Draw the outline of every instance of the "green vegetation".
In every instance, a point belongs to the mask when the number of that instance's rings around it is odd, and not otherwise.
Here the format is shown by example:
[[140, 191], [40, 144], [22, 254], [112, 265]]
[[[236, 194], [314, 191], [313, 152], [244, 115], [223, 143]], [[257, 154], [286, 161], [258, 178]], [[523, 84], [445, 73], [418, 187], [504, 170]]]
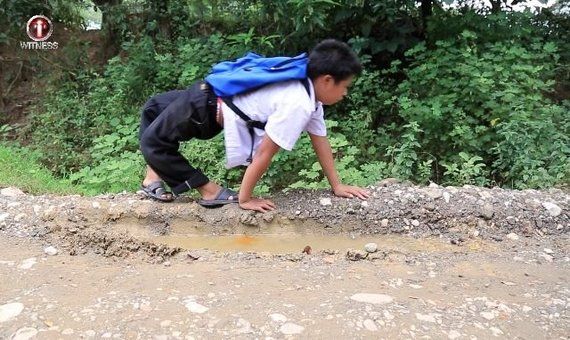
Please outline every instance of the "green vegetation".
[[[328, 129], [340, 176], [347, 183], [369, 185], [385, 177], [395, 177], [423, 184], [432, 181], [447, 185], [497, 185], [510, 188], [546, 188], [570, 183], [570, 63], [570, 27], [567, 12], [546, 9], [539, 13], [513, 12], [500, 7], [501, 1], [493, 1], [493, 8], [472, 8], [465, 4], [447, 9], [441, 5], [454, 1], [401, 1], [298, 0], [122, 1], [94, 1], [103, 15], [103, 32], [107, 37], [105, 48], [117, 51], [101, 68], [85, 62], [86, 45], [68, 44], [64, 53], [75, 62], [70, 70], [53, 77], [51, 84], [52, 91], [35, 110], [23, 135], [31, 137], [30, 147], [40, 153], [18, 153], [16, 164], [37, 160], [65, 183], [73, 182], [80, 191], [91, 194], [138, 189], [145, 164], [138, 150], [138, 111], [148, 97], [159, 92], [186, 87], [205, 76], [213, 63], [237, 57], [250, 50], [266, 55], [293, 54], [306, 50], [324, 37], [335, 37], [350, 43], [364, 62], [366, 71], [358, 78], [345, 102], [326, 110]], [[327, 187], [308, 138], [303, 137], [292, 152], [280, 152], [257, 190], [265, 192], [289, 188], [320, 188]], [[241, 169], [225, 170], [222, 136], [207, 142], [195, 141], [184, 144], [184, 152], [190, 162], [197, 164], [214, 180], [236, 187], [241, 179]], [[70, 25], [78, 22], [76, 12], [85, 10], [87, 3], [58, 1], [60, 7], [43, 4], [46, 10]], [[24, 17], [31, 9], [11, 3], [8, 18]]]
[[66, 194], [72, 194], [83, 193], [79, 189], [72, 185], [69, 180], [56, 178], [52, 173], [38, 162], [39, 156], [37, 152], [33, 152], [25, 148], [18, 148], [4, 144], [0, 144], [0, 187], [16, 186], [26, 192], [34, 194], [43, 194], [52, 193], [65, 195]]

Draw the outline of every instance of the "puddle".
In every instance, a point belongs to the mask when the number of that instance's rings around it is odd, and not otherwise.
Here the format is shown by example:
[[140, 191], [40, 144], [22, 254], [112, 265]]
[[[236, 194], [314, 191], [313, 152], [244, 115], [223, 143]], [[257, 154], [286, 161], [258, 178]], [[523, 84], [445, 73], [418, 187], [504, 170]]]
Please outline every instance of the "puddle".
[[189, 236], [171, 235], [151, 237], [152, 242], [163, 244], [188, 250], [193, 249], [206, 249], [225, 252], [234, 251], [243, 251], [279, 253], [301, 253], [306, 246], [310, 246], [313, 253], [327, 249], [343, 251], [349, 248], [358, 249], [363, 249], [365, 244], [371, 242], [378, 243], [378, 250], [389, 251], [412, 252], [449, 252], [458, 251], [457, 247], [438, 239], [414, 239], [409, 237], [395, 236], [360, 237], [352, 238], [347, 235], [305, 235], [262, 234], [258, 235], [201, 235]]
[[243, 230], [236, 228], [228, 231], [203, 228], [195, 225], [179, 224], [170, 227], [166, 234], [156, 232], [155, 228], [139, 224], [134, 221], [125, 221], [112, 226], [116, 232], [124, 232], [138, 239], [171, 247], [177, 247], [185, 250], [202, 249], [225, 252], [267, 252], [275, 254], [292, 253], [301, 253], [306, 246], [310, 246], [313, 254], [326, 249], [343, 252], [350, 248], [363, 250], [365, 244], [373, 242], [377, 244], [380, 251], [386, 251], [406, 253], [414, 252], [441, 253], [491, 251], [495, 248], [492, 245], [481, 240], [472, 240], [461, 246], [451, 245], [448, 240], [433, 237], [416, 239], [405, 235], [384, 235], [354, 236], [346, 232], [327, 234], [317, 231], [313, 228], [302, 229], [299, 225], [275, 225], [262, 231], [244, 228]]

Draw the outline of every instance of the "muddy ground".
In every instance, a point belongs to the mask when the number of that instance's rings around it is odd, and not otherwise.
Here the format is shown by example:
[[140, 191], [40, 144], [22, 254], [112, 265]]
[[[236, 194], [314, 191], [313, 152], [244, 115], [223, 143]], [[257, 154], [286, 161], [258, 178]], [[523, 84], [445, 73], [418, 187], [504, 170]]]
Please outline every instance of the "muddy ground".
[[325, 191], [288, 193], [274, 198], [279, 210], [263, 214], [246, 212], [233, 205], [213, 210], [200, 207], [189, 198], [179, 198], [174, 204], [159, 204], [128, 193], [87, 198], [78, 196], [60, 197], [26, 195], [11, 187], [0, 190], [0, 338], [76, 339], [81, 338], [155, 339], [280, 338], [463, 339], [513, 338], [526, 339], [568, 339], [570, 291], [569, 192], [556, 189], [545, 191], [515, 191], [469, 187], [418, 187], [389, 180], [370, 188], [373, 195], [368, 201], [335, 198]]

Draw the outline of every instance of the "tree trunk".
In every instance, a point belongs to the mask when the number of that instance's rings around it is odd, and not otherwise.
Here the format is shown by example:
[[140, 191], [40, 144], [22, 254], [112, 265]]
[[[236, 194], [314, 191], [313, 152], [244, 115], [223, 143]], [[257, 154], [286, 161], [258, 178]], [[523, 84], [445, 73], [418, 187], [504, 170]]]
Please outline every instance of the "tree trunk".
[[421, 0], [421, 4], [422, 24], [422, 35], [425, 39], [427, 35], [427, 27], [429, 18], [431, 17], [433, 12], [432, 7], [432, 0]]
[[501, 0], [490, 0], [491, 4], [491, 13], [496, 14], [501, 12]]
[[104, 57], [107, 59], [117, 54], [120, 43], [119, 35], [118, 22], [110, 15], [114, 7], [121, 4], [122, 0], [93, 0], [94, 3], [102, 13], [102, 17], [101, 30], [105, 35], [104, 51]]

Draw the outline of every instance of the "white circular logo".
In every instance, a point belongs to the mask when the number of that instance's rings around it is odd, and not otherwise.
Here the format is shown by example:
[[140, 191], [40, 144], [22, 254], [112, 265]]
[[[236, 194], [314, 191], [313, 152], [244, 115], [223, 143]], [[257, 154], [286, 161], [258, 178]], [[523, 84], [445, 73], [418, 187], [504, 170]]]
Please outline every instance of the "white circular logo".
[[28, 36], [35, 41], [44, 41], [48, 39], [52, 35], [53, 31], [53, 26], [51, 20], [45, 16], [41, 15], [36, 15], [29, 19], [26, 26]]

